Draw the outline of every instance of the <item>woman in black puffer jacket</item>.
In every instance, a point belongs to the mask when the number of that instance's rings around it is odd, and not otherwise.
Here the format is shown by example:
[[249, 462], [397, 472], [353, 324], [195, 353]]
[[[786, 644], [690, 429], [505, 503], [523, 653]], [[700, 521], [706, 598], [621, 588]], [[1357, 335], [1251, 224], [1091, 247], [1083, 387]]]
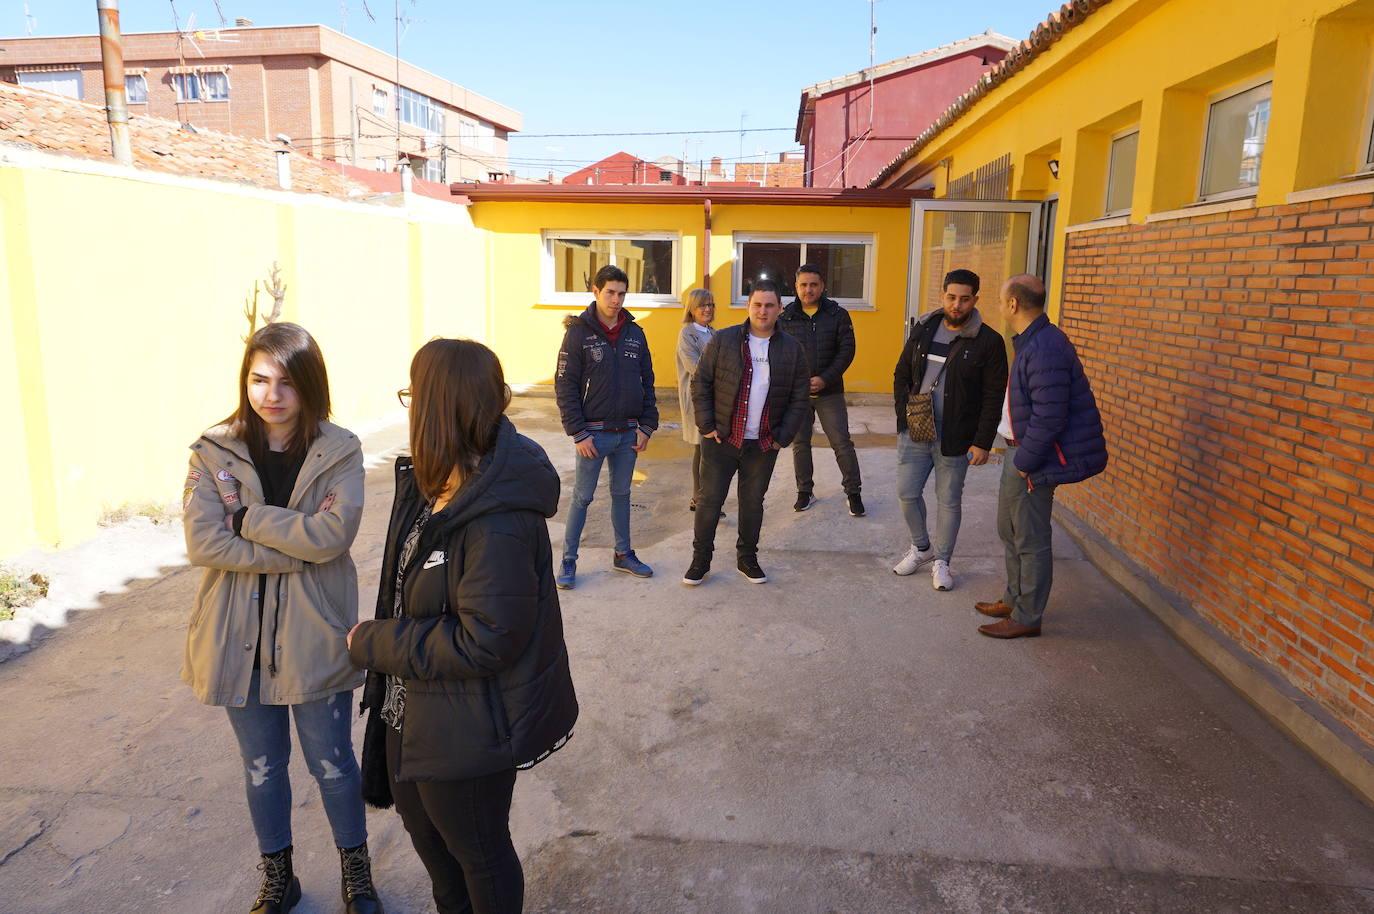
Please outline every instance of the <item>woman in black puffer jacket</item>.
[[438, 911], [501, 914], [523, 910], [523, 874], [509, 834], [509, 813], [517, 769], [532, 767], [568, 741], [578, 712], [564, 640], [546, 521], [558, 509], [559, 479], [540, 446], [519, 434], [503, 413], [510, 397], [497, 356], [479, 342], [440, 339], [424, 345], [411, 363], [411, 388], [400, 393], [404, 405], [413, 399], [410, 428], [412, 456], [396, 463], [396, 495], [389, 527], [375, 620], [360, 623], [349, 636], [353, 663], [370, 670], [362, 704], [370, 713], [363, 753], [364, 796], [375, 807], [395, 805], [431, 878]]

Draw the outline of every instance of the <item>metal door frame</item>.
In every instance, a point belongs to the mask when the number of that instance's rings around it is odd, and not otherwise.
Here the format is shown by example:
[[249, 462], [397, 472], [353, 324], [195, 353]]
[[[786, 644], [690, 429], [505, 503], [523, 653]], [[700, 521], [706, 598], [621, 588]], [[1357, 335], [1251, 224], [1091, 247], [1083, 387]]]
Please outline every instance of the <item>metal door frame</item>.
[[[917, 199], [911, 202], [911, 235], [908, 262], [908, 276], [903, 337], [912, 318], [920, 316], [921, 303], [917, 302], [922, 262], [924, 227], [924, 217], [927, 212], [994, 212], [1025, 213], [1030, 216], [1023, 272], [1034, 273], [1038, 254], [1042, 203], [1033, 201]], [[917, 305], [918, 311], [913, 316], [912, 305]]]

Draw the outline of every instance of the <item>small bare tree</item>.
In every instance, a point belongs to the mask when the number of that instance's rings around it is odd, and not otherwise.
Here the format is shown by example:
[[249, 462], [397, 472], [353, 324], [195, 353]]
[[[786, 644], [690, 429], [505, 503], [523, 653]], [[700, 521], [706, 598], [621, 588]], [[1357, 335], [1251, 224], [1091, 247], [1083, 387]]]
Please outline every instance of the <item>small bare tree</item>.
[[246, 343], [257, 328], [258, 310], [258, 295], [261, 290], [267, 291], [273, 299], [273, 305], [271, 313], [263, 316], [263, 326], [278, 321], [282, 310], [288, 285], [281, 281], [279, 264], [274, 260], [268, 280], [264, 281], [255, 280], [251, 297], [246, 297], [244, 314], [249, 323], [249, 333], [243, 338]]

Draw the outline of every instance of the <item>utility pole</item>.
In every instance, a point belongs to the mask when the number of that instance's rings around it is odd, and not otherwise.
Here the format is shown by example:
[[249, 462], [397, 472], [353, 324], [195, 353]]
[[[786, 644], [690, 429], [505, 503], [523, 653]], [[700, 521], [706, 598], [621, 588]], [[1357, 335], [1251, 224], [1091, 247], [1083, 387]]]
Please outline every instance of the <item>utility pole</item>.
[[129, 128], [129, 118], [124, 77], [124, 59], [120, 34], [117, 0], [97, 0], [107, 120], [110, 127], [112, 155], [120, 165], [132, 166], [132, 155]]

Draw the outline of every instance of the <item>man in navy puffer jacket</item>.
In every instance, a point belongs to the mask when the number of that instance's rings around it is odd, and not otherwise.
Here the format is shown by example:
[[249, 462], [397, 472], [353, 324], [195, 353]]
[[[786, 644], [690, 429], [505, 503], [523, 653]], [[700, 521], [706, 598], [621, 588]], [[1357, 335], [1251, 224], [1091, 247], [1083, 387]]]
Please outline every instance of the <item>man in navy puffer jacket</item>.
[[1038, 635], [1052, 582], [1051, 515], [1055, 487], [1093, 477], [1105, 468], [1108, 458], [1100, 412], [1073, 344], [1045, 315], [1045, 287], [1038, 278], [1024, 274], [1007, 279], [1000, 291], [1001, 309], [1013, 336], [1014, 359], [1010, 371], [1006, 411], [999, 432], [1007, 441], [998, 507], [998, 527], [1006, 558], [1007, 588], [1001, 601], [977, 604], [976, 610], [1001, 620], [978, 627], [981, 633], [998, 639]]
[[624, 307], [629, 277], [615, 265], [605, 265], [596, 272], [592, 285], [594, 300], [580, 315], [568, 315], [564, 320], [565, 334], [558, 356], [554, 387], [564, 431], [572, 438], [576, 450], [574, 480], [565, 525], [564, 549], [555, 585], [562, 590], [574, 588], [580, 540], [603, 462], [609, 463], [611, 514], [615, 545], [612, 569], [640, 577], [651, 577], [654, 571], [634, 554], [630, 538], [630, 491], [637, 454], [644, 451], [659, 423], [651, 357], [644, 331]]

